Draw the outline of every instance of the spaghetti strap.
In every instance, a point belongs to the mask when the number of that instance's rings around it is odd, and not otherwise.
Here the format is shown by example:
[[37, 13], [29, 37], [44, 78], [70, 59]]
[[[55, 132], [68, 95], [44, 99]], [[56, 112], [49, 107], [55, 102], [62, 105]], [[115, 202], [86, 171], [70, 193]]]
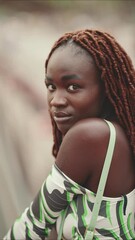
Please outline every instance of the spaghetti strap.
[[102, 199], [103, 193], [105, 188], [106, 182], [108, 175], [114, 150], [116, 139], [116, 133], [114, 125], [110, 122], [106, 120], [104, 121], [108, 124], [110, 131], [110, 137], [107, 151], [104, 164], [101, 175], [96, 196], [96, 198], [93, 209], [92, 214], [91, 220], [89, 225], [86, 230], [85, 239], [93, 239], [94, 233], [94, 231], [98, 215]]

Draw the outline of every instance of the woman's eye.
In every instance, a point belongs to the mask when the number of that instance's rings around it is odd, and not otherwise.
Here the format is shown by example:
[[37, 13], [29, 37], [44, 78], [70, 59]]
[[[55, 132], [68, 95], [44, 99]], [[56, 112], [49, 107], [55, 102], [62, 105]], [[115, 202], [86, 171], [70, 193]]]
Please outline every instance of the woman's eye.
[[52, 84], [48, 84], [46, 85], [48, 90], [51, 92], [55, 90], [56, 89], [54, 85]]
[[75, 91], [79, 89], [79, 85], [75, 84], [73, 84], [69, 86], [68, 89], [68, 90], [73, 91]]

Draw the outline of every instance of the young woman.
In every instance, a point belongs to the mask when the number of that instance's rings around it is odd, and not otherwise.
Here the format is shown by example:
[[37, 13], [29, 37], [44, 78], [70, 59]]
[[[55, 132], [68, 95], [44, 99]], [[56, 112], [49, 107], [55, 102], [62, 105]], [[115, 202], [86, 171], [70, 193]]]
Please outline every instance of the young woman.
[[[135, 71], [129, 57], [123, 49], [110, 34], [95, 30], [83, 30], [75, 32], [67, 33], [58, 40], [54, 45], [50, 53], [46, 62], [46, 71], [45, 82], [48, 94], [48, 105], [52, 123], [54, 139], [53, 154], [57, 158], [50, 174], [44, 183], [37, 196], [30, 206], [14, 224], [4, 239], [47, 239], [50, 235], [51, 230], [55, 227], [58, 234], [63, 221], [62, 234], [62, 239], [85, 239], [89, 231], [88, 227], [91, 220], [92, 213], [101, 174], [106, 161], [110, 141], [112, 140], [114, 144], [114, 151], [111, 147], [112, 153], [111, 164], [106, 183], [98, 215], [94, 232], [94, 239], [135, 239], [135, 222], [134, 218], [135, 212]], [[112, 128], [114, 134], [112, 137]]]

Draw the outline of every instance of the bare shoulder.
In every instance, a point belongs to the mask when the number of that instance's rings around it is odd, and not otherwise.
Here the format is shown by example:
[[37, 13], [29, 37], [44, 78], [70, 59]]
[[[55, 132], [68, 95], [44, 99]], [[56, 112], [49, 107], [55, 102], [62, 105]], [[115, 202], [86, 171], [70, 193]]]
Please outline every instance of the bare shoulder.
[[78, 122], [72, 127], [68, 133], [68, 135], [72, 134], [78, 137], [79, 135], [93, 141], [95, 139], [97, 140], [103, 137], [104, 134], [108, 134], [109, 132], [108, 126], [107, 125], [105, 121], [105, 120], [98, 118], [87, 118], [89, 119], [85, 119]]
[[[69, 177], [76, 182], [85, 187], [96, 193], [104, 162], [108, 146], [110, 136], [110, 132], [109, 128], [107, 124], [104, 120], [100, 119], [85, 119], [75, 124], [67, 133], [64, 138], [57, 157], [56, 163], [61, 170]], [[135, 180], [134, 176], [135, 172], [135, 168], [132, 154], [129, 142], [121, 126], [117, 123], [113, 123], [116, 131], [116, 141], [111, 166], [108, 177], [105, 190], [105, 195], [112, 197], [117, 197], [127, 193], [134, 189], [135, 185]]]
[[105, 135], [108, 136], [109, 136], [109, 129], [105, 121], [101, 119], [96, 118], [92, 118], [90, 119], [85, 119], [78, 122], [69, 130], [64, 138], [64, 141], [68, 141], [69, 137], [71, 141], [77, 140], [75, 142], [75, 144], [79, 143], [83, 144], [87, 142], [88, 143], [95, 144], [95, 142], [98, 143], [96, 142], [104, 139], [102, 139]]
[[64, 138], [61, 146], [59, 152], [58, 156], [56, 160], [56, 163], [62, 171], [75, 181], [81, 184], [85, 183], [87, 178], [93, 173], [93, 170], [97, 164], [98, 163], [100, 169], [101, 167], [102, 161], [98, 160], [104, 159], [107, 147], [108, 147], [109, 135], [109, 129], [105, 121], [101, 119], [86, 119], [81, 121], [80, 121], [73, 126], [67, 133]]

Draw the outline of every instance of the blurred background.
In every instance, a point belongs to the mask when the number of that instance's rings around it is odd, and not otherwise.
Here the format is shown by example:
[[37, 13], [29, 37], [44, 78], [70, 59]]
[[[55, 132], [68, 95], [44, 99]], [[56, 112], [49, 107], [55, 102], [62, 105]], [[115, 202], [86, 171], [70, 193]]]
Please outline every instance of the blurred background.
[[95, 28], [109, 32], [114, 35], [130, 56], [135, 65], [135, 0], [112, 1], [108, 0], [81, 0], [53, 0], [55, 1], [39, 0], [1, 0], [0, 3], [0, 240], [13, 222], [30, 202], [34, 197], [50, 170], [54, 160], [51, 154], [52, 141], [52, 131], [46, 103], [46, 90], [44, 84], [44, 66], [45, 60], [53, 44], [62, 34], [66, 32], [83, 28]]

